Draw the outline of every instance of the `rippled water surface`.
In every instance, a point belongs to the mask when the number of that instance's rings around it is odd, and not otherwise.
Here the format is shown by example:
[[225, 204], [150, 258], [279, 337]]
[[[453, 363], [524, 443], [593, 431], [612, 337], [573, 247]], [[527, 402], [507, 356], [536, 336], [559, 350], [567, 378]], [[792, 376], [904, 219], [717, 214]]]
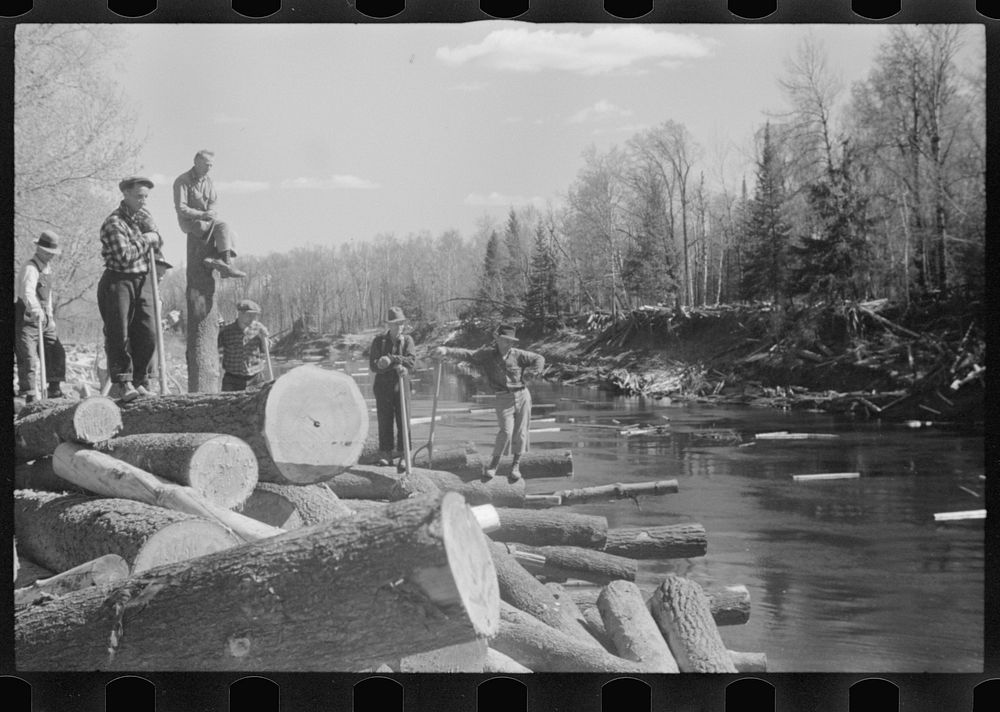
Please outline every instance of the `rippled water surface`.
[[[529, 493], [600, 484], [677, 478], [678, 494], [623, 501], [572, 506], [568, 510], [607, 516], [611, 527], [696, 522], [708, 531], [708, 555], [687, 560], [640, 562], [639, 584], [653, 586], [665, 572], [678, 572], [706, 584], [745, 584], [751, 592], [752, 606], [749, 624], [720, 628], [729, 649], [766, 652], [770, 671], [863, 672], [974, 672], [982, 670], [983, 648], [984, 525], [982, 520], [935, 523], [933, 513], [983, 509], [984, 444], [982, 435], [859, 421], [818, 413], [700, 405], [672, 407], [661, 401], [607, 396], [600, 391], [543, 383], [532, 385], [533, 401], [558, 406], [541, 417], [555, 417], [555, 423], [534, 422], [535, 429], [561, 428], [559, 432], [533, 433], [532, 449], [572, 450], [575, 464], [573, 479], [529, 479]], [[471, 440], [488, 453], [496, 430], [492, 412], [449, 415], [436, 425], [435, 442], [438, 449]], [[666, 434], [627, 438], [610, 429], [582, 428], [582, 424], [670, 423]], [[465, 383], [447, 373], [441, 387], [440, 409], [472, 405]], [[414, 417], [430, 414], [434, 371], [423, 371], [415, 385]], [[754, 441], [754, 433], [781, 431], [837, 434], [826, 440]], [[707, 443], [691, 434], [704, 429], [732, 430], [744, 445]], [[793, 474], [859, 472], [860, 479], [794, 482]], [[413, 427], [414, 446], [427, 442], [428, 424]], [[372, 397], [367, 375], [358, 377], [363, 393]]]

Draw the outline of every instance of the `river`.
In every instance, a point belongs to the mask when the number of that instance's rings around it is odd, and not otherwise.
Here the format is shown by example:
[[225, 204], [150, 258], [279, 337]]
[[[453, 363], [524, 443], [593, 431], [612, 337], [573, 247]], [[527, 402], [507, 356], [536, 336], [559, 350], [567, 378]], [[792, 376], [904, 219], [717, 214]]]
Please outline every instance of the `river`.
[[[710, 405], [671, 405], [664, 400], [612, 396], [593, 389], [538, 382], [532, 386], [533, 402], [558, 406], [539, 417], [555, 417], [555, 422], [534, 423], [533, 428], [560, 431], [532, 433], [531, 449], [573, 450], [574, 478], [527, 480], [529, 494], [599, 484], [677, 479], [680, 493], [629, 500], [571, 506], [567, 510], [606, 516], [611, 527], [698, 522], [708, 534], [708, 555], [687, 560], [641, 561], [638, 583], [652, 587], [668, 572], [686, 575], [704, 584], [746, 584], [753, 602], [749, 624], [720, 628], [729, 649], [767, 653], [769, 672], [981, 672], [983, 663], [984, 521], [980, 520], [935, 523], [933, 513], [984, 508], [984, 440], [982, 434], [849, 419], [822, 413]], [[436, 448], [473, 441], [484, 455], [492, 445], [496, 421], [491, 413], [449, 414], [435, 426]], [[440, 409], [471, 405], [467, 382], [449, 370], [441, 383]], [[415, 374], [413, 418], [430, 414], [435, 371]], [[670, 424], [666, 433], [623, 438], [615, 429], [582, 428], [582, 424], [640, 423]], [[829, 433], [837, 438], [798, 440], [754, 440], [756, 432]], [[705, 429], [734, 430], [742, 443], [717, 444], [691, 435]], [[858, 479], [795, 482], [792, 474], [859, 472]], [[413, 427], [414, 447], [426, 442], [429, 424]], [[372, 396], [367, 375], [356, 378], [367, 398]]]

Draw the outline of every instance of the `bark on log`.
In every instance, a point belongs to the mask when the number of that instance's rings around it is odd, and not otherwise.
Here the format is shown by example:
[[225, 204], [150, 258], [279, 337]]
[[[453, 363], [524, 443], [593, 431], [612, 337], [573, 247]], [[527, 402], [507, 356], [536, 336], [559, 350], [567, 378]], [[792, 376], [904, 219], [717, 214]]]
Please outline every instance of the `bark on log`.
[[535, 567], [525, 566], [537, 576], [542, 576], [548, 581], [563, 582], [569, 579], [578, 579], [600, 584], [605, 584], [617, 580], [635, 581], [638, 565], [636, 560], [582, 547], [560, 546], [543, 546], [539, 547], [522, 544], [508, 544], [508, 549], [512, 554], [514, 549], [543, 556], [545, 564]]
[[729, 655], [738, 673], [767, 673], [767, 660], [766, 653], [760, 652], [741, 652], [729, 650]]
[[635, 559], [654, 559], [687, 558], [704, 556], [707, 550], [707, 536], [704, 527], [699, 524], [690, 524], [667, 525], [647, 527], [625, 527], [607, 530], [607, 539], [602, 550], [608, 553]]
[[24, 556], [57, 574], [108, 553], [118, 554], [128, 563], [133, 573], [170, 563], [190, 559], [233, 547], [242, 542], [219, 523], [131, 500], [40, 492], [17, 489], [14, 493], [15, 530], [19, 547]]
[[598, 501], [611, 501], [619, 499], [633, 498], [643, 495], [658, 495], [673, 494], [678, 492], [678, 483], [677, 479], [628, 484], [616, 483], [614, 484], [554, 491], [551, 495], [561, 497], [561, 505], [567, 505]]
[[301, 486], [291, 485], [279, 485], [272, 483], [259, 483], [244, 503], [236, 509], [241, 514], [272, 526], [290, 530], [334, 520], [353, 515], [355, 510], [338, 497], [325, 483]]
[[671, 650], [680, 670], [684, 672], [736, 672], [736, 668], [722, 640], [712, 616], [708, 599], [701, 587], [692, 580], [669, 574], [654, 593], [649, 602], [650, 610]]
[[534, 672], [512, 658], [499, 651], [492, 648], [487, 648], [483, 671], [484, 673], [499, 674], [513, 674], [530, 673]]
[[500, 517], [500, 528], [490, 535], [496, 541], [521, 543], [537, 546], [577, 546], [595, 548], [606, 546], [606, 539], [609, 534], [606, 517], [579, 514], [556, 510], [536, 510], [505, 508], [501, 507], [497, 510]]
[[[449, 493], [439, 500], [423, 497], [395, 503], [384, 512], [296, 530], [279, 537], [132, 577], [124, 585], [80, 592], [46, 604], [22, 609], [15, 622], [15, 649], [19, 670], [112, 670], [353, 671], [376, 668], [387, 660], [494, 635], [498, 626], [498, 594], [487, 541], [461, 497]], [[109, 633], [117, 629], [117, 644], [109, 647]]]
[[72, 443], [64, 443], [58, 446], [53, 457], [53, 468], [58, 475], [91, 492], [108, 497], [121, 497], [215, 521], [233, 531], [241, 540], [249, 542], [271, 537], [284, 532], [281, 528], [273, 527], [208, 501], [192, 488], [175, 484], [117, 459], [103, 452]]
[[409, 475], [397, 472], [395, 467], [388, 467], [372, 465], [354, 465], [346, 471], [337, 475], [325, 483], [335, 495], [344, 500], [360, 499], [397, 501], [421, 494], [431, 495], [440, 492], [439, 488], [420, 471], [414, 471]]
[[520, 507], [524, 505], [526, 488], [523, 480], [511, 483], [505, 477], [497, 476], [488, 481], [474, 480], [463, 480], [461, 476], [450, 472], [435, 470], [417, 470], [443, 491], [455, 491], [463, 495], [471, 505], [490, 504], [499, 507]]
[[186, 360], [189, 393], [215, 393], [219, 391], [220, 383], [218, 347], [219, 315], [215, 302], [216, 282], [214, 272], [203, 264], [203, 259], [210, 256], [210, 245], [195, 234], [188, 234], [186, 238], [187, 248], [186, 285], [185, 295], [187, 310], [186, 316], [187, 336]]
[[560, 583], [550, 582], [544, 584], [556, 600], [591, 636], [600, 646], [609, 652], [614, 653], [613, 643], [602, 626], [594, 628]]
[[88, 444], [100, 443], [119, 433], [123, 425], [119, 407], [113, 400], [102, 396], [94, 396], [78, 401], [53, 405], [34, 409], [15, 420], [15, 458], [19, 463], [52, 454], [59, 442], [78, 442]]
[[146, 433], [113, 438], [99, 448], [114, 457], [169, 481], [193, 488], [211, 502], [228, 509], [236, 507], [247, 499], [259, 480], [257, 461], [249, 444], [234, 436], [214, 433]]
[[[746, 624], [749, 620], [751, 603], [748, 589], [743, 585], [703, 588], [708, 599], [711, 613], [717, 626]], [[595, 587], [565, 587], [572, 599], [586, 616], [589, 608], [595, 607], [600, 591]], [[643, 597], [648, 603], [656, 589], [641, 587]]]
[[44, 599], [58, 597], [87, 587], [103, 585], [125, 580], [129, 575], [129, 566], [123, 558], [115, 554], [107, 554], [53, 576], [36, 580], [31, 584], [14, 590], [14, 606], [25, 606]]
[[639, 589], [633, 582], [615, 581], [605, 586], [598, 598], [597, 604], [608, 635], [614, 643], [614, 652], [625, 659], [647, 664], [654, 672], [667, 673], [678, 673], [679, 669], [676, 661], [649, 610]]
[[199, 432], [223, 433], [242, 439], [251, 447], [258, 462], [259, 480], [281, 484], [309, 484], [327, 480], [356, 463], [369, 426], [364, 400], [354, 380], [344, 373], [326, 370], [312, 365], [302, 365], [254, 391], [209, 394], [199, 393], [140, 398], [121, 406], [123, 425], [121, 434]]
[[[523, 478], [527, 479], [557, 477], [571, 477], [573, 473], [573, 461], [571, 451], [555, 452], [547, 451], [525, 452], [519, 461], [519, 468]], [[476, 479], [481, 478], [489, 462], [489, 455], [472, 454], [467, 456], [467, 465], [463, 467], [444, 467], [435, 455], [434, 469], [451, 471], [464, 479]], [[506, 457], [500, 461], [497, 471], [497, 478], [505, 478], [509, 475], [512, 465], [512, 458]]]
[[475, 640], [402, 657], [391, 666], [396, 671], [403, 673], [449, 673], [454, 672], [483, 673], [486, 661], [487, 646], [485, 639], [480, 638]]
[[546, 624], [576, 639], [577, 645], [600, 646], [566, 608], [560, 605], [549, 590], [514, 559], [500, 543], [492, 542], [491, 551], [501, 599], [539, 619]]
[[536, 672], [593, 672], [624, 673], [647, 672], [646, 668], [640, 663], [625, 660], [609, 653], [599, 646], [580, 646], [578, 639], [552, 627], [505, 602], [501, 602], [500, 612], [501, 618], [498, 631], [489, 643], [491, 647]]

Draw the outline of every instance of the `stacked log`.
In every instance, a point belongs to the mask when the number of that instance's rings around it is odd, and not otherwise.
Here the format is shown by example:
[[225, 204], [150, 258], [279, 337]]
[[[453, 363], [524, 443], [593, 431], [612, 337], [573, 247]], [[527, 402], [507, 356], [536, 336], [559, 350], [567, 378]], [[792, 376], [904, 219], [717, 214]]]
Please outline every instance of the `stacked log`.
[[332, 521], [353, 515], [356, 511], [339, 497], [324, 483], [313, 485], [298, 486], [259, 482], [246, 501], [238, 508], [239, 512], [246, 516], [273, 526], [289, 530]]
[[15, 461], [25, 462], [52, 454], [60, 442], [76, 442], [86, 444], [95, 444], [108, 440], [122, 429], [122, 419], [118, 405], [110, 399], [102, 396], [94, 396], [77, 401], [67, 403], [53, 400], [30, 404], [20, 411], [14, 423], [15, 435]]

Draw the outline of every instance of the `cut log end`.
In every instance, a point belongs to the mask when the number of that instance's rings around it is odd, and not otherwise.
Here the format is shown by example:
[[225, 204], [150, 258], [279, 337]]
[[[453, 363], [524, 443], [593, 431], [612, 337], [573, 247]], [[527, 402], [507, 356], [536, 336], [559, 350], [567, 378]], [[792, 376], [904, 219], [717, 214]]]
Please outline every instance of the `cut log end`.
[[192, 518], [187, 518], [168, 525], [160, 529], [148, 539], [132, 563], [132, 575], [162, 565], [191, 559], [233, 547], [243, 542], [238, 537], [226, 528], [216, 522]]
[[266, 400], [264, 434], [270, 455], [283, 476], [292, 484], [308, 484], [327, 480], [356, 463], [363, 449], [368, 430], [367, 405], [355, 381], [346, 374], [309, 365], [303, 365], [291, 370], [274, 382]]
[[257, 461], [252, 449], [241, 439], [229, 435], [219, 434], [202, 443], [192, 455], [189, 465], [190, 486], [204, 495], [211, 501], [224, 507], [231, 508], [243, 502], [249, 495], [257, 481]]
[[116, 403], [109, 398], [102, 396], [93, 396], [80, 401], [73, 414], [73, 426], [79, 441], [86, 443], [93, 444], [101, 442], [120, 431], [122, 427], [122, 420], [120, 411]]
[[457, 599], [462, 605], [478, 636], [489, 637], [497, 631], [499, 623], [499, 607], [500, 597], [496, 573], [490, 552], [489, 543], [473, 513], [461, 495], [449, 491], [442, 497], [441, 508], [442, 536]]

